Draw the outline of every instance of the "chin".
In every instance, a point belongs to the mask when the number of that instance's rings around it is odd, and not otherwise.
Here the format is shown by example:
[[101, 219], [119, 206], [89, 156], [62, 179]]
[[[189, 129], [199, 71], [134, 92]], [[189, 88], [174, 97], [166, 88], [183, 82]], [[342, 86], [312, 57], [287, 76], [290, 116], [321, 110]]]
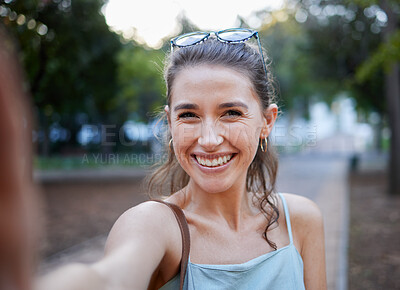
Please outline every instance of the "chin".
[[209, 181], [198, 181], [200, 182], [194, 181], [196, 187], [199, 187], [204, 191], [211, 194], [216, 194], [228, 191], [232, 186], [234, 184], [225, 184], [219, 180], [212, 181], [208, 180]]

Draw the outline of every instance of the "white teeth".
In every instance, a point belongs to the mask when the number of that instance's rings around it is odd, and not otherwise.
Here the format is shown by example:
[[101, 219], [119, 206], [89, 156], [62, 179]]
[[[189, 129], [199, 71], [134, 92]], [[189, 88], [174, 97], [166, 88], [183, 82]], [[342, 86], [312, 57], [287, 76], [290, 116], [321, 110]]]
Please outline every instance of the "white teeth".
[[228, 162], [232, 157], [232, 155], [225, 155], [227, 156], [219, 157], [217, 160], [216, 158], [211, 160], [209, 159], [204, 158], [196, 156], [197, 161], [203, 166], [214, 167], [222, 165]]

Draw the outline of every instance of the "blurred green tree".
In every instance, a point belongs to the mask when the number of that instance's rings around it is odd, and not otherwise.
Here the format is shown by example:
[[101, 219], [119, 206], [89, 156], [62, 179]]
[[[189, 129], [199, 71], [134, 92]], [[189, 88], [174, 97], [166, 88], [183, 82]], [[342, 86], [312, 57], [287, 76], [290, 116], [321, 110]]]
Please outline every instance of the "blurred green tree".
[[123, 105], [126, 114], [133, 112], [135, 121], [148, 122], [155, 116], [150, 113], [159, 110], [161, 105], [165, 104], [165, 87], [162, 74], [163, 68], [163, 63], [164, 55], [161, 50], [153, 50], [144, 48], [139, 46], [135, 46], [130, 42], [118, 53], [118, 65], [117, 78], [120, 90], [117, 96], [113, 101], [115, 107]]
[[271, 59], [270, 63], [277, 80], [279, 91], [281, 105], [279, 106], [290, 113], [296, 112], [302, 116], [308, 118], [308, 113], [309, 99], [318, 93], [316, 88], [319, 84], [313, 80], [310, 63], [313, 61], [311, 55], [304, 53], [304, 49], [308, 46], [309, 40], [303, 26], [298, 25], [294, 18], [290, 17], [286, 21], [280, 22], [275, 22], [273, 26], [265, 27], [260, 30], [260, 36], [262, 43]]
[[40, 144], [40, 153], [47, 155], [50, 151], [48, 137], [49, 125], [55, 122], [69, 129], [71, 138], [67, 143], [72, 145], [76, 144], [75, 136], [81, 125], [82, 121], [78, 116], [83, 113], [87, 115], [86, 122], [105, 123], [118, 120], [119, 112], [114, 112], [115, 106], [113, 99], [117, 90], [116, 74], [117, 68], [116, 56], [121, 46], [118, 36], [110, 31], [101, 12], [101, 8], [104, 4], [104, 0], [55, 0], [51, 1], [33, 0], [24, 1], [2, 1], [0, 17], [2, 21], [14, 34], [20, 44], [22, 60], [25, 68], [36, 108], [39, 122], [39, 130], [42, 130], [44, 138]]
[[389, 170], [390, 180], [389, 192], [400, 194], [400, 181], [397, 177], [400, 171], [400, 155], [396, 149], [400, 147], [400, 79], [398, 62], [400, 58], [400, 24], [399, 20], [400, 12], [400, 2], [393, 0], [303, 0], [295, 2], [299, 5], [295, 15], [302, 14], [306, 16], [305, 24], [310, 41], [308, 53], [312, 54], [314, 59], [312, 68], [315, 80], [330, 80], [336, 84], [332, 92], [346, 90], [356, 99], [358, 108], [368, 113], [372, 111], [378, 112], [381, 116], [388, 118], [391, 132], [390, 145]]
[[318, 6], [314, 4], [307, 7], [308, 11], [308, 17], [305, 24], [310, 44], [308, 48], [305, 52], [313, 55], [312, 70], [316, 80], [324, 82], [328, 81], [334, 85], [328, 86], [328, 90], [324, 89], [321, 93], [326, 98], [330, 99], [338, 93], [345, 91], [350, 92], [351, 96], [356, 99], [358, 108], [367, 113], [371, 111], [375, 111], [382, 115], [385, 110], [385, 103], [375, 96], [381, 96], [383, 93], [383, 76], [381, 72], [374, 73], [374, 82], [362, 83], [356, 82], [354, 77], [357, 69], [370, 55], [374, 48], [383, 40], [379, 32], [383, 24], [377, 22], [375, 18], [366, 16], [362, 8], [353, 3], [341, 1], [337, 1], [332, 5], [333, 1], [322, 1]]
[[[365, 84], [373, 81], [373, 77], [377, 72], [384, 71], [384, 87], [387, 112], [391, 131], [390, 146], [389, 171], [389, 192], [400, 195], [400, 180], [398, 176], [400, 172], [400, 154], [397, 149], [400, 148], [400, 54], [400, 2], [391, 0], [371, 1], [372, 4], [379, 4], [387, 18], [386, 25], [382, 30], [383, 38], [383, 42], [373, 51], [371, 56], [357, 69], [356, 78], [359, 83]], [[366, 5], [365, 1], [361, 1], [361, 5]]]

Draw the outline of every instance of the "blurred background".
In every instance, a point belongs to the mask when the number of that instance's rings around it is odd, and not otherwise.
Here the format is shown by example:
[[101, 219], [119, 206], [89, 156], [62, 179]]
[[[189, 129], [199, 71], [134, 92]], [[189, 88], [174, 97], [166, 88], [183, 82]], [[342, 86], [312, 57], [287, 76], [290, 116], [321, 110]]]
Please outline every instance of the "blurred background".
[[162, 145], [164, 124], [157, 122], [157, 113], [165, 104], [165, 89], [163, 81], [163, 62], [170, 48], [170, 38], [183, 33], [200, 30], [214, 31], [232, 27], [244, 27], [258, 30], [262, 45], [266, 49], [279, 89], [277, 101], [281, 114], [270, 139], [280, 154], [278, 190], [302, 194], [316, 201], [321, 208], [325, 219], [329, 289], [400, 289], [400, 78], [399, 71], [400, 49], [400, 3], [396, 0], [249, 0], [237, 4], [227, 1], [150, 0], [146, 1], [111, 0], [0, 0], [0, 25], [5, 26], [17, 44], [20, 61], [25, 71], [26, 86], [30, 89], [34, 124], [32, 140], [35, 151], [33, 177], [42, 189], [44, 220], [46, 235], [41, 238], [39, 275], [67, 262], [74, 261], [91, 262], [101, 257], [105, 239], [113, 223], [123, 211], [148, 198], [143, 182], [152, 165], [163, 160], [165, 156]]

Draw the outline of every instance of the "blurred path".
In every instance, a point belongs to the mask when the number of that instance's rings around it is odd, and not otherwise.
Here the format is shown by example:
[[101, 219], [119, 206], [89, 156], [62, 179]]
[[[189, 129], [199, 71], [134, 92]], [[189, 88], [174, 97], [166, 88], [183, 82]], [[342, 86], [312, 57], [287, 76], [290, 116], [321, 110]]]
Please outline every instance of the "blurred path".
[[[315, 201], [319, 206], [324, 216], [326, 249], [328, 290], [347, 290], [347, 256], [348, 212], [347, 173], [350, 153], [352, 153], [351, 142], [347, 136], [337, 137], [330, 140], [326, 139], [313, 148], [309, 148], [306, 152], [291, 155], [281, 156], [277, 187], [278, 192], [289, 192], [303, 195]], [[93, 262], [102, 256], [106, 235], [102, 234], [50, 256], [41, 264], [40, 271], [42, 273], [68, 262]], [[133, 198], [131, 206], [136, 202], [140, 202], [141, 198]], [[57, 178], [53, 175], [50, 179], [52, 183], [56, 183]], [[104, 173], [99, 175], [99, 179], [107, 179]], [[92, 178], [96, 179], [95, 174], [86, 173]], [[140, 178], [136, 178], [139, 185]]]
[[324, 218], [328, 290], [347, 290], [347, 260], [349, 212], [348, 177], [349, 159], [355, 151], [354, 144], [355, 144], [353, 136], [343, 135], [335, 135], [335, 136], [318, 141], [316, 146], [306, 148], [303, 152], [294, 155], [282, 156], [280, 159], [280, 166], [277, 184], [277, 190], [281, 192], [287, 192], [299, 194], [307, 197], [317, 203], [321, 210]]
[[346, 289], [347, 279], [347, 260], [348, 210], [348, 190], [347, 179], [348, 157], [344, 155], [331, 155], [313, 154], [309, 154], [284, 157], [281, 162], [277, 189], [281, 192], [287, 192], [299, 194], [308, 197], [317, 203], [321, 210], [324, 218], [327, 272], [328, 290], [342, 290]]
[[130, 168], [130, 169], [94, 170], [78, 170], [69, 172], [55, 171], [47, 173], [36, 171], [35, 180], [41, 184], [43, 199], [43, 211], [45, 215], [45, 227], [46, 235], [40, 243], [40, 252], [42, 259], [39, 269], [39, 273], [44, 273], [58, 266], [68, 262], [93, 262], [102, 256], [106, 236], [113, 224], [124, 211], [135, 205], [146, 200], [146, 190], [141, 184], [147, 172], [142, 169]]

